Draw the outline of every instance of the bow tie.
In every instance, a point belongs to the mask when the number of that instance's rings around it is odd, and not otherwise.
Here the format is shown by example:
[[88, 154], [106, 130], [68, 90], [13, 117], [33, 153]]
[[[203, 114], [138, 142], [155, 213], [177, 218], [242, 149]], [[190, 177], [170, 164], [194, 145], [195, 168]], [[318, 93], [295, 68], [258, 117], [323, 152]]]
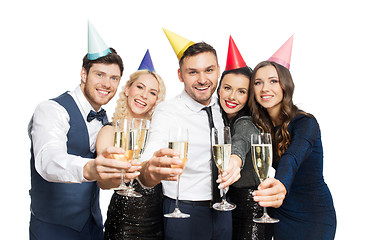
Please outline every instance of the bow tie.
[[98, 120], [102, 122], [102, 124], [105, 124], [107, 121], [106, 111], [104, 109], [100, 110], [102, 111], [96, 112], [92, 110], [89, 113], [87, 117], [87, 121], [90, 122], [94, 119], [96, 118]]

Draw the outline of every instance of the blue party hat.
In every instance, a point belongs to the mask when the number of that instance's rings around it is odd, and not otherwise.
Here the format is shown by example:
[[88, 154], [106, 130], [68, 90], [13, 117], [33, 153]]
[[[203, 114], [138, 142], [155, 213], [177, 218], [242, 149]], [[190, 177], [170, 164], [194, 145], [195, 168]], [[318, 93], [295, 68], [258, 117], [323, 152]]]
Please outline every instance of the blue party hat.
[[155, 72], [155, 71], [150, 55], [149, 50], [147, 50], [139, 67], [138, 70], [146, 69], [151, 71], [154, 72]]
[[88, 21], [88, 54], [87, 56], [89, 60], [95, 60], [101, 57], [105, 56], [109, 53], [111, 53], [111, 51], [107, 46], [96, 30], [92, 24]]

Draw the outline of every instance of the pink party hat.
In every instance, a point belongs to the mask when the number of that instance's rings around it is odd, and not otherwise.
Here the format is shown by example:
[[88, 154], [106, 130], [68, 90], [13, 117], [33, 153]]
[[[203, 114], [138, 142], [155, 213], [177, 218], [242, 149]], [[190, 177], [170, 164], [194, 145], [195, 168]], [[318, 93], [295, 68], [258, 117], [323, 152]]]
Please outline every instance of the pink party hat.
[[292, 50], [293, 38], [294, 35], [292, 35], [275, 53], [267, 60], [270, 61], [275, 62], [287, 68], [288, 70], [290, 67], [291, 54]]

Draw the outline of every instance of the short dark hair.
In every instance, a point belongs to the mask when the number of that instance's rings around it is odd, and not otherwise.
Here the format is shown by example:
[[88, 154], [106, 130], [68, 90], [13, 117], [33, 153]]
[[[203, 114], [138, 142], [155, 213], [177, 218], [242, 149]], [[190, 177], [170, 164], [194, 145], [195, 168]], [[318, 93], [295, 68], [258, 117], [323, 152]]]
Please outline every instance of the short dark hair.
[[210, 45], [204, 42], [198, 42], [200, 43], [196, 43], [187, 48], [183, 55], [179, 61], [179, 66], [181, 67], [185, 58], [188, 57], [194, 56], [201, 53], [205, 52], [209, 52], [213, 53], [215, 57], [217, 62], [218, 62], [216, 50]]
[[118, 65], [120, 69], [121, 75], [122, 76], [124, 68], [122, 59], [117, 53], [115, 49], [111, 48], [110, 47], [111, 53], [108, 54], [104, 56], [94, 60], [89, 60], [86, 53], [83, 59], [83, 63], [82, 67], [85, 68], [86, 72], [89, 73], [89, 71], [93, 64], [97, 63], [108, 64], [116, 64]]

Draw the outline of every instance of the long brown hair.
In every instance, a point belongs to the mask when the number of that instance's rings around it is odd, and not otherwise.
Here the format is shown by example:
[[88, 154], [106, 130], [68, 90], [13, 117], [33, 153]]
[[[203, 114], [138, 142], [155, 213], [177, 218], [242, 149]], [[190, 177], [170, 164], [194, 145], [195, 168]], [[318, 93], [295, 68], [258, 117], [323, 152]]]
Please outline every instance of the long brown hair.
[[255, 68], [251, 78], [251, 86], [254, 86], [255, 82], [255, 77], [258, 70], [266, 66], [273, 66], [276, 70], [279, 78], [279, 82], [281, 87], [283, 91], [283, 96], [279, 116], [282, 123], [280, 127], [274, 132], [274, 127], [269, 115], [266, 109], [264, 108], [256, 101], [254, 87], [252, 87], [252, 91], [250, 92], [250, 96], [249, 107], [253, 118], [253, 122], [264, 132], [268, 132], [272, 134], [273, 140], [278, 158], [274, 159], [280, 159], [281, 155], [285, 152], [289, 145], [291, 141], [291, 137], [287, 129], [290, 122], [298, 113], [298, 107], [294, 104], [292, 100], [294, 89], [294, 85], [290, 71], [286, 68], [274, 62], [267, 61], [263, 61], [258, 64]]

